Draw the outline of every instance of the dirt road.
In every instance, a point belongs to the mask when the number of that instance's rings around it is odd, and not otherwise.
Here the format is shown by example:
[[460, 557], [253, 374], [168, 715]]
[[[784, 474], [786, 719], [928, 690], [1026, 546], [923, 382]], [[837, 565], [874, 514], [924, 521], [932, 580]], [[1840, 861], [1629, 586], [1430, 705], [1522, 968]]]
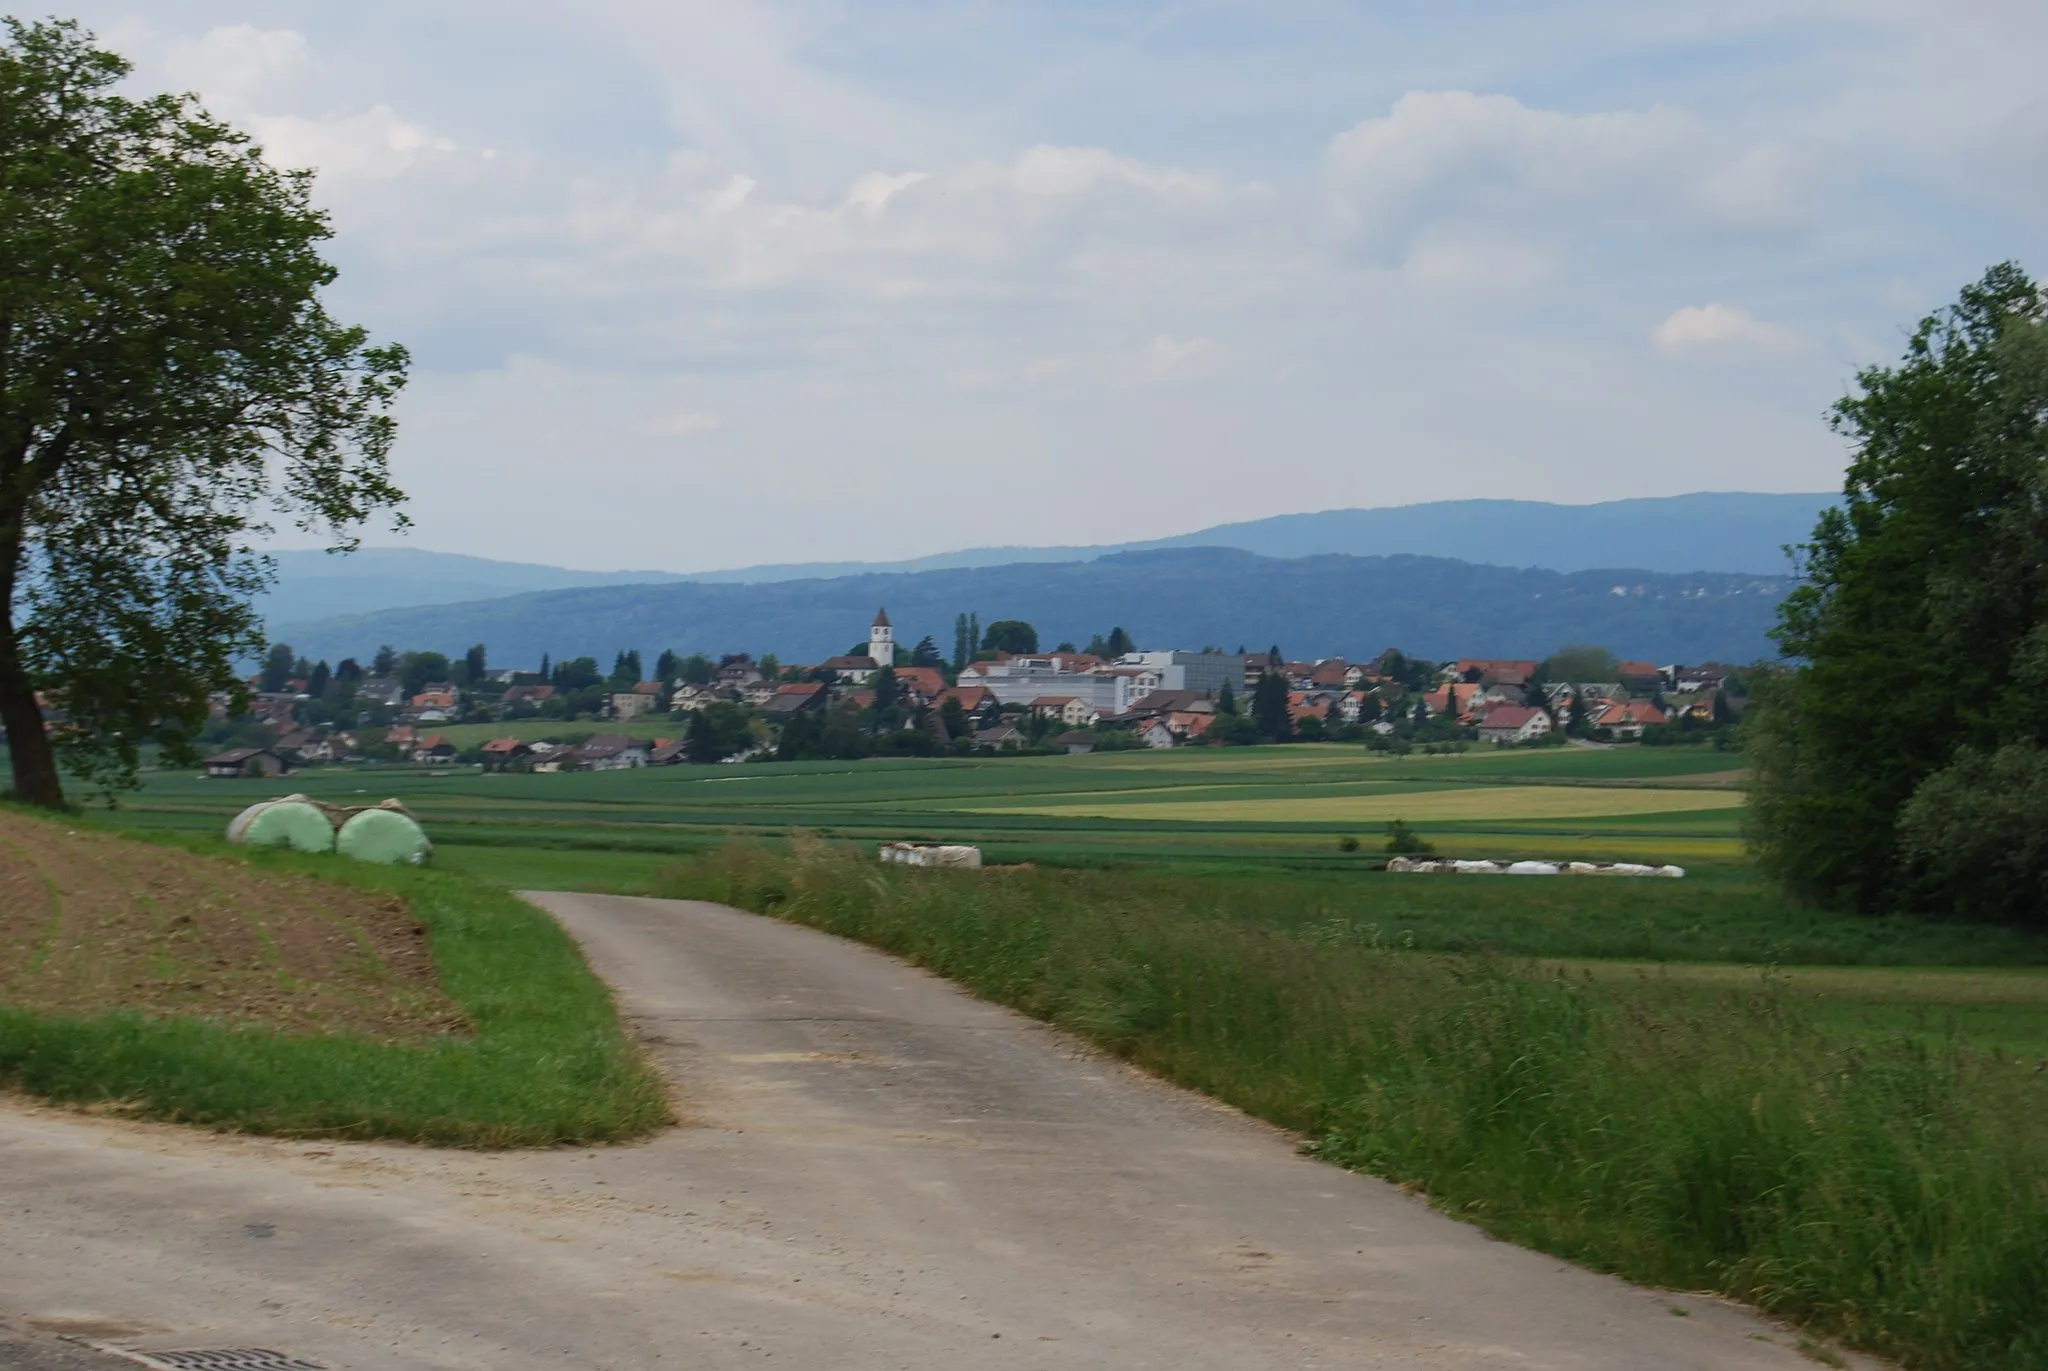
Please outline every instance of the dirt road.
[[636, 1148], [496, 1155], [223, 1138], [12, 1106], [0, 1112], [0, 1309], [149, 1348], [263, 1346], [335, 1368], [947, 1368], [1611, 1368], [1615, 1371], [1810, 1371], [1787, 1333], [1713, 1300], [1643, 1291], [1483, 1237], [1381, 1183], [1303, 1159], [1275, 1131], [1081, 1050], [1064, 1037], [873, 952], [802, 929], [713, 906], [598, 896], [539, 896], [574, 931], [676, 1078], [689, 1125]]

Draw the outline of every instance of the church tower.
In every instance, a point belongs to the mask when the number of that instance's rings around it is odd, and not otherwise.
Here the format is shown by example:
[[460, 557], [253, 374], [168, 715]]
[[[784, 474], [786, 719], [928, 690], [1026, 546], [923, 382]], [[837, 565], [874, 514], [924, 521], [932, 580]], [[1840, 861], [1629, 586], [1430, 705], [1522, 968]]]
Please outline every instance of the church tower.
[[895, 659], [893, 639], [893, 630], [885, 609], [880, 609], [871, 628], [868, 656], [880, 667], [893, 666]]

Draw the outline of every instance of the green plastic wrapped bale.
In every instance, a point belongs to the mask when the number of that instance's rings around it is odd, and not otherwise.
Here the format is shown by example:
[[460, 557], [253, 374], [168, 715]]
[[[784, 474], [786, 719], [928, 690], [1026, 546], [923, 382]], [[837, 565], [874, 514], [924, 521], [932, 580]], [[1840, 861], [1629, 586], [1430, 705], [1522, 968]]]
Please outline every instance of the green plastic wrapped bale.
[[251, 846], [281, 846], [304, 852], [330, 852], [335, 849], [336, 837], [333, 824], [322, 810], [309, 802], [288, 799], [269, 803], [248, 818], [241, 840]]
[[431, 844], [418, 823], [405, 813], [390, 809], [365, 809], [350, 817], [341, 827], [336, 844], [340, 852], [357, 860], [377, 864], [423, 864], [431, 853]]

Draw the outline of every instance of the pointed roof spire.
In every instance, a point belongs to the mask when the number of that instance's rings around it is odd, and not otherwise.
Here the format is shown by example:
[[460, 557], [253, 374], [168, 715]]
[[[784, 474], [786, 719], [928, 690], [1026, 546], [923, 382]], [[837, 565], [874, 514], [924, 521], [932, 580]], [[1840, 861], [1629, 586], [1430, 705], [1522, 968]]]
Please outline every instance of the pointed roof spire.
[[876, 627], [890, 627], [891, 625], [885, 607], [878, 610], [874, 625]]

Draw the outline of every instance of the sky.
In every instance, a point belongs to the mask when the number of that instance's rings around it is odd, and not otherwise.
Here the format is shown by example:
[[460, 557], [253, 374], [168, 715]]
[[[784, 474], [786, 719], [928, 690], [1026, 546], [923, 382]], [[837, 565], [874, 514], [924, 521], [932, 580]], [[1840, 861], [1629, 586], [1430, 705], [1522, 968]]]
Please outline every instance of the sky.
[[332, 311], [413, 353], [394, 462], [420, 547], [586, 568], [695, 570], [803, 560], [886, 560], [976, 545], [1119, 542], [1284, 512], [1483, 496], [1581, 502], [1702, 490], [1832, 491], [1847, 458], [1825, 415], [1862, 367], [1897, 357], [1912, 322], [2007, 257], [2048, 274], [2048, 7], [2037, 0], [1727, 0], [1711, 5], [1609, 0], [1193, 3], [741, 0], [357, 0], [353, 3], [91, 0], [70, 11], [136, 65], [135, 88], [192, 90], [287, 166], [311, 166], [334, 225]]

